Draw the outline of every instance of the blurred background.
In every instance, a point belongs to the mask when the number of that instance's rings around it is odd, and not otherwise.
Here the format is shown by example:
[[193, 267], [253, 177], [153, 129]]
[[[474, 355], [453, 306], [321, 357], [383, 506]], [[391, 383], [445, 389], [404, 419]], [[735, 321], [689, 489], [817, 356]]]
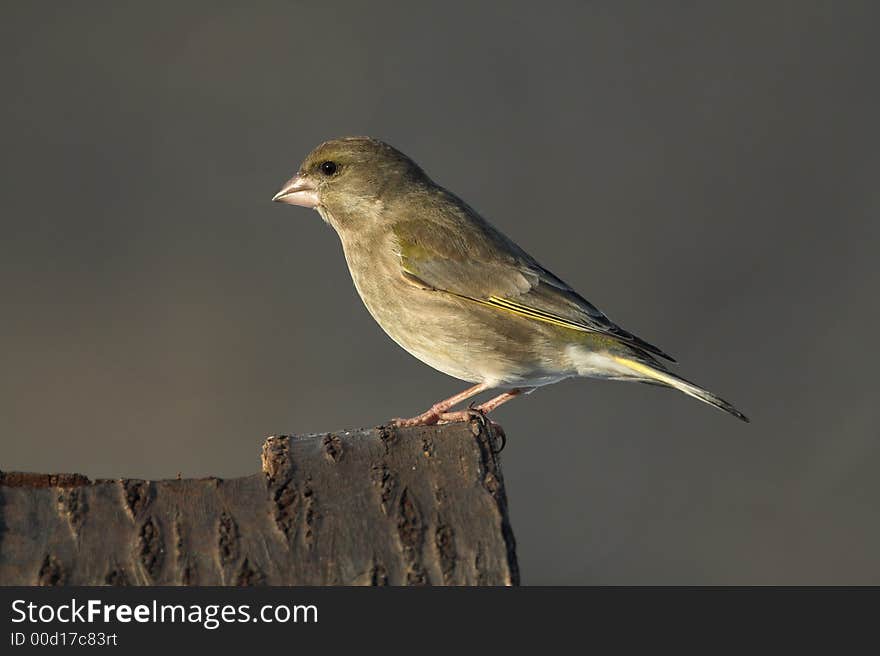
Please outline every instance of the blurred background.
[[748, 426], [678, 393], [648, 386], [581, 380], [563, 382], [505, 406], [496, 415], [510, 436], [503, 463], [524, 584], [880, 584], [880, 403], [878, 395], [880, 148], [879, 8], [870, 2], [632, 3], [378, 3], [6, 3], [0, 11], [0, 191], [0, 469], [76, 472], [98, 477], [240, 476], [255, 472], [264, 436], [372, 426], [416, 412], [465, 387], [399, 350], [370, 318], [353, 289], [335, 233], [313, 212], [269, 202], [315, 144], [338, 135], [372, 134], [403, 150], [619, 323], [678, 357], [680, 372], [735, 402], [754, 420]]

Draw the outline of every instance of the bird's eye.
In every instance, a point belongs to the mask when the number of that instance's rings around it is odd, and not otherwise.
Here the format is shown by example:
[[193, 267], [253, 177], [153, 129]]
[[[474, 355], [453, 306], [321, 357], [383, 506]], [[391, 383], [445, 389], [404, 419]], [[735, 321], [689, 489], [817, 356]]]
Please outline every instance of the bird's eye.
[[332, 161], [324, 161], [320, 166], [321, 172], [328, 176], [331, 176], [335, 174], [337, 170], [337, 164]]

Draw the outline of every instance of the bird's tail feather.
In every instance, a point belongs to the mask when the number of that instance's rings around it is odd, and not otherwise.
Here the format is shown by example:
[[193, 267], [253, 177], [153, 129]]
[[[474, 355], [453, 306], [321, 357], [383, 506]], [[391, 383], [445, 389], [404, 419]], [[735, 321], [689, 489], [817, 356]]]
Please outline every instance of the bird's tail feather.
[[751, 421], [747, 417], [730, 403], [706, 389], [702, 388], [687, 380], [662, 369], [631, 358], [618, 356], [613, 358], [617, 363], [632, 370], [644, 378], [646, 382], [655, 382], [678, 390], [694, 398], [726, 412], [745, 422]]

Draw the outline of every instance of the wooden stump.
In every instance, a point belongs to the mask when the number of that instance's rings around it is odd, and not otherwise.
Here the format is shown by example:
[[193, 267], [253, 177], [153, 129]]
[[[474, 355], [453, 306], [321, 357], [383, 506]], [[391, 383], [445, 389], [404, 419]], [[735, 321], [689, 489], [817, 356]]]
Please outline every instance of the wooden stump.
[[0, 585], [517, 585], [518, 571], [494, 432], [475, 419], [471, 423], [403, 429], [388, 428], [307, 436], [269, 437], [262, 448], [262, 472], [236, 479], [132, 480], [90, 479], [78, 474], [0, 473]]

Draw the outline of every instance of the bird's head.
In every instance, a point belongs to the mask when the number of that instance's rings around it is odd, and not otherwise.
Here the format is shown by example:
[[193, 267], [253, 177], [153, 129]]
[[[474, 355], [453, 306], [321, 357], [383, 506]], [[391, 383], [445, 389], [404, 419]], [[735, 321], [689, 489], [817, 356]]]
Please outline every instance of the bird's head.
[[322, 143], [307, 156], [296, 173], [273, 198], [274, 201], [316, 209], [336, 228], [366, 220], [402, 194], [429, 183], [423, 171], [403, 153], [378, 140], [366, 137], [346, 137]]

